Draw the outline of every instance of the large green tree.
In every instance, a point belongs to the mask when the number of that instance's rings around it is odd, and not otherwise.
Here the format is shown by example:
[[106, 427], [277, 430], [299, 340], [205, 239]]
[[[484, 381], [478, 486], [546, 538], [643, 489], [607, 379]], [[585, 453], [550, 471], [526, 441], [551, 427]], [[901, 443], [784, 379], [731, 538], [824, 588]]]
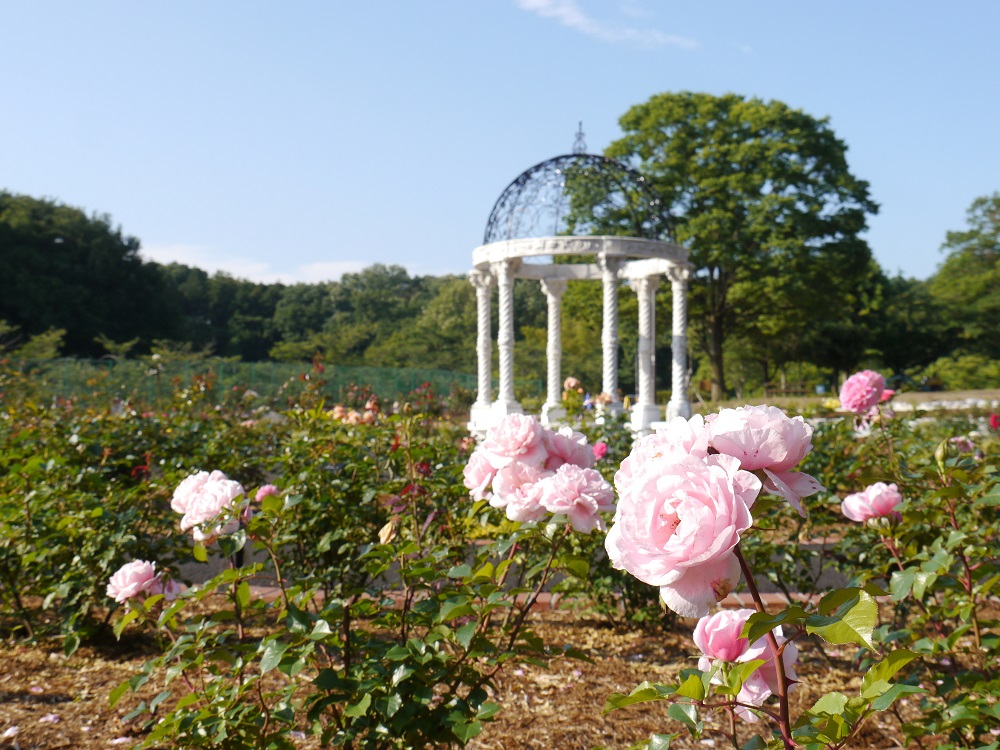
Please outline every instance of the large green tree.
[[948, 232], [942, 248], [948, 255], [929, 283], [930, 292], [945, 311], [948, 318], [957, 324], [961, 347], [968, 353], [981, 354], [995, 359], [1000, 358], [1000, 330], [997, 325], [1000, 315], [1000, 192], [975, 199], [967, 213], [969, 227], [965, 230]]
[[[866, 216], [878, 209], [869, 196], [867, 183], [851, 175], [846, 159], [847, 146], [835, 136], [826, 119], [819, 119], [776, 101], [685, 92], [660, 94], [632, 108], [619, 120], [625, 136], [609, 145], [607, 155], [628, 162], [648, 178], [671, 216], [677, 240], [690, 249], [696, 272], [691, 288], [691, 319], [694, 335], [711, 363], [712, 397], [720, 400], [725, 394], [724, 345], [728, 339], [749, 332], [763, 315], [783, 306], [781, 313], [794, 326], [781, 328], [772, 343], [787, 346], [789, 337], [800, 338], [810, 321], [838, 315], [838, 302], [870, 268], [871, 252], [859, 235], [866, 227]], [[790, 274], [796, 274], [788, 283], [763, 283]]]

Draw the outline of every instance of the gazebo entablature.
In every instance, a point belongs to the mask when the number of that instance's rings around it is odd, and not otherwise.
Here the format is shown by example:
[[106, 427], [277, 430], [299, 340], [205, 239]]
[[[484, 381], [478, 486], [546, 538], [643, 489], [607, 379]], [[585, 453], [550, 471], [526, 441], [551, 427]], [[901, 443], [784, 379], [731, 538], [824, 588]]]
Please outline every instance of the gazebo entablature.
[[[638, 388], [630, 424], [635, 432], [648, 433], [661, 418], [660, 408], [655, 402], [655, 295], [661, 276], [671, 279], [673, 304], [672, 393], [665, 417], [690, 416], [691, 410], [687, 397], [686, 291], [692, 268], [685, 248], [665, 241], [619, 236], [560, 236], [538, 238], [509, 239], [486, 244], [473, 251], [473, 266], [470, 279], [477, 289], [477, 321], [478, 397], [471, 411], [470, 432], [481, 435], [505, 415], [524, 411], [515, 398], [513, 377], [514, 347], [513, 283], [516, 278], [539, 280], [548, 303], [546, 400], [540, 418], [545, 425], [557, 425], [566, 417], [562, 402], [561, 343], [561, 298], [569, 280], [600, 280], [603, 287], [602, 366], [602, 391], [610, 401], [603, 408], [613, 414], [622, 412], [622, 404], [618, 392], [618, 286], [625, 279], [637, 294], [639, 305]], [[499, 394], [492, 400], [492, 343], [490, 316], [493, 284], [498, 287], [499, 305]], [[561, 264], [530, 262], [535, 258], [561, 255], [592, 256], [595, 262]]]

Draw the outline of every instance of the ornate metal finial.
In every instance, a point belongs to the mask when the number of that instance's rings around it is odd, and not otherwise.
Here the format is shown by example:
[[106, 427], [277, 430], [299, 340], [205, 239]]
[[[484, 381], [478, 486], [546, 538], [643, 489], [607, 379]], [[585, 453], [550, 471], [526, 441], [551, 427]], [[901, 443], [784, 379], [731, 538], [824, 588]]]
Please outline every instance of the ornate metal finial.
[[579, 125], [572, 151], [575, 154], [585, 154], [587, 151], [587, 147], [584, 138], [584, 133], [582, 129], [582, 121], [579, 121]]

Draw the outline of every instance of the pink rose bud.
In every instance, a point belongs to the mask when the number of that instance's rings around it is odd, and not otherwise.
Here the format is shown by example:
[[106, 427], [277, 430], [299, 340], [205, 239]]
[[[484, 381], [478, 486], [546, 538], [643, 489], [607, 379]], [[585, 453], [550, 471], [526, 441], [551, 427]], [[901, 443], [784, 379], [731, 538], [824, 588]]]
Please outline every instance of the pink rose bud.
[[842, 408], [855, 414], [865, 414], [873, 407], [879, 403], [885, 388], [885, 382], [883, 376], [874, 371], [864, 370], [849, 377], [842, 386], [839, 396]]
[[864, 522], [872, 518], [891, 517], [898, 519], [901, 517], [896, 508], [903, 501], [896, 484], [887, 484], [878, 481], [861, 492], [849, 495], [842, 501], [842, 512], [847, 518], [859, 522]]
[[140, 596], [154, 587], [157, 582], [155, 563], [142, 560], [136, 560], [125, 564], [115, 573], [110, 578], [106, 591], [107, 595], [119, 603], [125, 603], [131, 598]]
[[254, 498], [258, 501], [261, 501], [266, 497], [278, 494], [278, 488], [272, 484], [265, 484], [258, 489]]
[[755, 611], [750, 609], [723, 610], [709, 616], [702, 617], [696, 625], [693, 636], [694, 642], [709, 661], [717, 659], [727, 662], [734, 662], [749, 648], [749, 640], [740, 636], [743, 626]]

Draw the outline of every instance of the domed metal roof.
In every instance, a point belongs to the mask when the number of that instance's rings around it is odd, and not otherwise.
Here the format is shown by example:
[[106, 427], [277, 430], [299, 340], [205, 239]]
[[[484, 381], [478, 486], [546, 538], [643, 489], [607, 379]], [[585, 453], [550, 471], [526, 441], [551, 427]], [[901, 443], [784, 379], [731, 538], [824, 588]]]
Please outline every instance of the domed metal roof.
[[620, 235], [657, 240], [672, 239], [669, 219], [659, 199], [644, 176], [615, 160], [601, 155], [573, 153], [556, 157], [532, 166], [507, 186], [492, 209], [484, 234], [484, 244], [506, 240], [563, 235]]

